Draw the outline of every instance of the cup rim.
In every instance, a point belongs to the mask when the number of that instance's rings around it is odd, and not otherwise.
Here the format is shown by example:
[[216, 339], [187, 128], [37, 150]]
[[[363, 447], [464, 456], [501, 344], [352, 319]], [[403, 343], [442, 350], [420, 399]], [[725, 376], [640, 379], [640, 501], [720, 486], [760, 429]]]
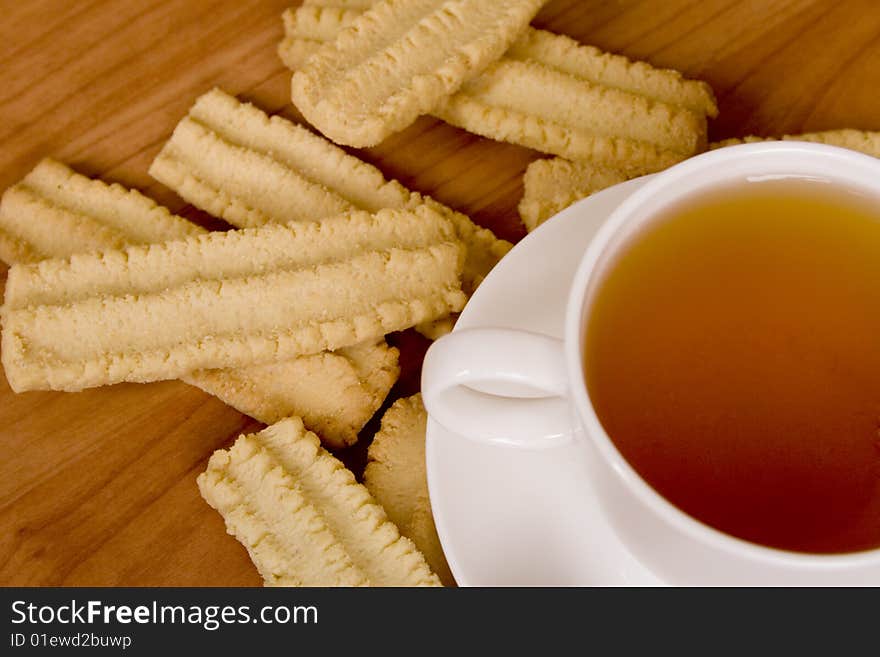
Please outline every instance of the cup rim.
[[[821, 144], [793, 140], [751, 143], [725, 147], [695, 156], [653, 176], [614, 210], [592, 239], [575, 274], [566, 307], [565, 330], [565, 358], [574, 402], [588, 438], [597, 448], [600, 456], [628, 490], [653, 514], [687, 536], [715, 548], [767, 564], [795, 566], [806, 569], [831, 570], [878, 564], [880, 560], [880, 547], [849, 553], [804, 553], [761, 545], [723, 532], [699, 520], [677, 507], [649, 484], [621, 454], [599, 421], [588, 392], [581, 365], [583, 358], [582, 323], [587, 297], [586, 293], [599, 260], [612, 240], [630, 217], [659, 193], [676, 184], [682, 184], [685, 195], [699, 186], [687, 181], [695, 174], [733, 160], [750, 159], [767, 153], [796, 155], [812, 159], [818, 157], [838, 161], [842, 166], [874, 169], [878, 180], [876, 187], [880, 194], [880, 160], [852, 150]], [[839, 178], [846, 178], [846, 173], [840, 173]]]

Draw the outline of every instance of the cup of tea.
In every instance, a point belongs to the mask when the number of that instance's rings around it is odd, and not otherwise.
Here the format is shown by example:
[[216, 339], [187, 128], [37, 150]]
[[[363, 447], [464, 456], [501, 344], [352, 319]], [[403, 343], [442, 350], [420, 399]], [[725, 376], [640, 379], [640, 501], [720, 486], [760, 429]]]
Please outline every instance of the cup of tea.
[[663, 580], [673, 584], [826, 585], [880, 585], [880, 160], [843, 149], [797, 142], [775, 142], [728, 147], [697, 156], [653, 177], [614, 211], [588, 247], [569, 289], [552, 291], [568, 298], [563, 340], [506, 328], [458, 330], [434, 343], [425, 358], [422, 393], [429, 415], [447, 429], [474, 440], [513, 449], [550, 449], [576, 441], [588, 466], [589, 482], [604, 512], [626, 547]]

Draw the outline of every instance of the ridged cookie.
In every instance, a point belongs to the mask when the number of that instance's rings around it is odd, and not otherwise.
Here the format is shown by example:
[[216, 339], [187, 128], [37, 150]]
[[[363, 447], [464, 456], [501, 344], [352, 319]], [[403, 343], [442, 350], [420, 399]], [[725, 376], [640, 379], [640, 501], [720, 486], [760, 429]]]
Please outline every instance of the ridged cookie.
[[425, 458], [425, 437], [427, 417], [420, 394], [398, 400], [384, 413], [380, 428], [368, 449], [368, 461], [364, 474], [364, 484], [404, 535], [409, 538], [424, 555], [432, 569], [446, 586], [453, 586], [455, 582], [446, 560], [434, 525], [427, 485]]
[[852, 129], [839, 129], [834, 130], [788, 135], [780, 137], [765, 137], [749, 136], [742, 138], [733, 138], [710, 144], [710, 149], [746, 143], [751, 143], [769, 141], [804, 141], [842, 147], [876, 157], [880, 157], [880, 131], [864, 131]]
[[[610, 166], [634, 166], [660, 169], [705, 148], [705, 116], [715, 117], [718, 111], [711, 88], [704, 82], [686, 79], [677, 71], [656, 68], [644, 62], [636, 62], [580, 44], [571, 38], [528, 27], [501, 59], [439, 104], [433, 114], [456, 126], [492, 139], [507, 141], [571, 159], [583, 159]], [[296, 70], [323, 43], [355, 20], [356, 11], [335, 6], [307, 6], [285, 12], [285, 36], [278, 53], [287, 66]]]
[[228, 531], [245, 546], [267, 586], [440, 586], [439, 581], [411, 541], [401, 535], [367, 491], [338, 460], [321, 448], [318, 437], [306, 430], [298, 417], [282, 421], [256, 434], [241, 436], [229, 450], [218, 450], [210, 459], [207, 470], [198, 477], [199, 490], [206, 501], [224, 517]]
[[8, 263], [31, 262], [104, 248], [119, 248], [131, 244], [143, 244], [182, 238], [204, 232], [200, 227], [176, 215], [139, 193], [116, 184], [109, 185], [77, 174], [63, 164], [46, 158], [38, 164], [25, 178], [5, 191], [0, 204], [0, 230], [23, 250], [17, 252], [0, 248], [0, 258]]
[[507, 141], [571, 159], [587, 159], [608, 164], [631, 164], [635, 166], [652, 166], [674, 162], [705, 148], [705, 115], [615, 88], [595, 84], [531, 61], [505, 60], [492, 65], [478, 78], [464, 85], [456, 95], [444, 99], [434, 111], [434, 115], [467, 131], [501, 141]]
[[[623, 181], [659, 170], [651, 167], [622, 169], [597, 166], [589, 162], [574, 162], [559, 158], [534, 161], [530, 164], [524, 177], [524, 195], [519, 205], [519, 214], [530, 231], [566, 207], [595, 192]], [[709, 148], [713, 149], [740, 144], [782, 140], [787, 141], [804, 141], [836, 146], [857, 151], [880, 158], [880, 132], [863, 131], [851, 129], [834, 130], [773, 137], [748, 136], [743, 138], [733, 138], [709, 144]]]
[[591, 83], [630, 92], [647, 98], [714, 118], [719, 114], [712, 88], [703, 81], [687, 79], [679, 71], [657, 68], [645, 62], [630, 60], [624, 56], [604, 52], [595, 47], [582, 44], [567, 36], [529, 27], [506, 53], [505, 58], [521, 61], [532, 61]]
[[[467, 217], [429, 198], [409, 190], [395, 180], [387, 180], [377, 168], [360, 160], [318, 135], [279, 116], [270, 117], [251, 104], [242, 103], [217, 88], [199, 97], [151, 165], [150, 174], [191, 203], [239, 227], [255, 226], [291, 221], [318, 221], [337, 212], [358, 208], [373, 212], [383, 208], [413, 208], [425, 203], [450, 219], [467, 250], [462, 276], [462, 289], [469, 296], [493, 267], [513, 246], [508, 242], [497, 238], [490, 230], [477, 226]], [[455, 318], [446, 319], [418, 326], [417, 330], [432, 339], [449, 332]]]
[[[80, 251], [95, 251], [124, 245], [166, 240], [206, 233], [204, 229], [170, 213], [136, 191], [90, 179], [55, 161], [47, 159], [38, 164], [23, 180], [7, 189], [0, 204], [0, 236], [9, 235], [17, 249], [0, 250], [3, 259], [10, 264], [39, 261], [48, 257], [64, 257]], [[239, 369], [203, 370], [186, 374], [183, 380], [204, 390], [245, 414], [268, 424], [292, 415], [302, 416], [309, 429], [316, 431], [329, 446], [337, 448], [355, 443], [359, 431], [381, 405], [398, 376], [397, 351], [381, 341], [270, 364]]]
[[335, 213], [358, 209], [375, 212], [383, 208], [412, 208], [425, 203], [450, 218], [468, 250], [463, 275], [463, 289], [469, 294], [512, 245], [473, 223], [466, 216], [406, 188], [395, 180], [387, 180], [379, 170], [308, 130], [279, 116], [270, 117], [251, 104], [242, 103], [217, 88], [199, 97], [151, 165], [150, 174], [194, 205], [239, 227], [294, 221], [318, 221]]
[[529, 165], [524, 176], [524, 194], [518, 206], [520, 217], [530, 232], [545, 221], [559, 212], [577, 201], [605, 188], [654, 171], [651, 167], [631, 167], [627, 169], [599, 166], [587, 161], [572, 161], [562, 158], [538, 159]]
[[382, 0], [374, 5], [338, 34], [335, 40], [324, 45], [292, 76], [291, 99], [308, 121], [336, 143], [359, 147], [375, 145], [389, 135], [406, 127], [420, 115], [430, 112], [442, 98], [457, 91], [461, 85], [503, 54], [537, 12], [545, 0], [509, 0], [499, 3], [476, 0]]
[[388, 345], [383, 338], [360, 345], [246, 368], [209, 369], [198, 370], [183, 376], [182, 380], [207, 392], [243, 413], [269, 424], [294, 415], [301, 416], [309, 429], [317, 433], [328, 448], [339, 449], [355, 443], [361, 430], [382, 404], [399, 376], [398, 350]]
[[319, 48], [322, 43], [335, 40], [341, 29], [353, 23], [369, 6], [361, 9], [337, 5], [317, 5], [310, 3], [305, 3], [299, 7], [285, 10], [282, 15], [285, 31], [285, 35], [293, 40], [303, 39], [313, 41]]
[[256, 229], [203, 235], [177, 241], [13, 266], [9, 272], [3, 316], [3, 364], [13, 390], [44, 389], [74, 390], [123, 381], [146, 381], [176, 378], [198, 369], [251, 366], [351, 346], [460, 310], [466, 301], [459, 285], [463, 251], [449, 220], [424, 206], [410, 211], [383, 210], [373, 216], [359, 211], [317, 223], [274, 225]]
[[[678, 71], [653, 67], [645, 62], [632, 61], [623, 56], [604, 52], [594, 47], [581, 44], [567, 36], [528, 27], [505, 54], [502, 60], [531, 61], [597, 84], [630, 92], [714, 118], [719, 113], [711, 87], [703, 81], [686, 79]], [[352, 23], [363, 11], [341, 0], [318, 2], [306, 1], [301, 7], [286, 10], [283, 15], [285, 38], [279, 46], [279, 56], [290, 69], [300, 68], [307, 57], [317, 50], [324, 42], [333, 40], [342, 29]], [[364, 1], [364, 8], [370, 4]]]

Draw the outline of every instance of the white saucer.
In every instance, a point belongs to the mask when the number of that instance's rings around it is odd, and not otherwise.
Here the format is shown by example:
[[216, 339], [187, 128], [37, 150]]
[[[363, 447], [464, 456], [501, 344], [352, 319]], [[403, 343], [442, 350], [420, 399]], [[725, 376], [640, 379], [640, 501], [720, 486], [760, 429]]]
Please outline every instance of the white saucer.
[[[662, 583], [622, 545], [592, 496], [582, 449], [574, 446], [538, 451], [521, 450], [483, 445], [448, 431], [429, 418], [427, 430], [426, 456], [429, 489], [437, 530], [456, 582], [465, 586], [564, 585], [656, 585]], [[474, 294], [457, 323], [456, 330], [478, 327], [508, 327], [535, 331], [562, 338], [567, 293], [580, 258], [599, 227], [625, 198], [650, 179], [646, 176], [605, 190], [571, 206], [524, 239], [500, 262]]]

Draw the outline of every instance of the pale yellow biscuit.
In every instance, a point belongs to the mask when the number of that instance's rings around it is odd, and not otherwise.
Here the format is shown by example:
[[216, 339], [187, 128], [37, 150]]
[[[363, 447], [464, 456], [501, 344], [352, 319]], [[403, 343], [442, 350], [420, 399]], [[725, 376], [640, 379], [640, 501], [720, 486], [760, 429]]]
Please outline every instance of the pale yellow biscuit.
[[400, 534], [368, 492], [338, 460], [321, 448], [318, 437], [306, 430], [300, 418], [288, 418], [256, 434], [241, 436], [229, 450], [219, 450], [210, 458], [207, 470], [198, 477], [199, 490], [206, 501], [224, 517], [228, 531], [245, 546], [267, 586], [439, 586], [440, 582], [411, 541]]
[[38, 164], [26, 177], [6, 190], [0, 202], [0, 230], [22, 249], [18, 252], [0, 251], [0, 258], [9, 263], [34, 261], [102, 248], [120, 248], [128, 244], [142, 244], [181, 238], [203, 232], [199, 227], [175, 215], [145, 196], [116, 184], [111, 185], [77, 174], [63, 164], [46, 158]]
[[0, 260], [9, 263], [25, 263], [38, 262], [46, 257], [44, 254], [34, 249], [30, 243], [0, 228]]
[[805, 141], [841, 147], [860, 152], [875, 157], [880, 157], [880, 131], [864, 131], [852, 129], [839, 129], [826, 131], [787, 135], [780, 137], [765, 137], [749, 136], [742, 138], [733, 138], [710, 144], [710, 149], [714, 149], [744, 143], [750, 143], [781, 140], [788, 141]]
[[294, 70], [301, 67], [306, 60], [312, 55], [319, 50], [321, 45], [325, 42], [296, 37], [285, 36], [279, 44], [277, 48], [277, 53], [283, 64], [289, 69]]
[[334, 40], [339, 32], [354, 21], [364, 11], [337, 6], [315, 5], [304, 3], [301, 7], [286, 9], [282, 15], [285, 36], [278, 46], [277, 52], [284, 65], [293, 70], [301, 68], [308, 57], [317, 52], [324, 43]]
[[562, 158], [538, 159], [529, 165], [524, 176], [524, 194], [518, 206], [519, 214], [525, 225], [530, 232], [549, 218], [579, 200], [608, 187], [656, 171], [653, 167], [641, 167], [617, 168], [600, 166], [587, 161], [570, 161]]
[[622, 164], [645, 166], [671, 162], [697, 152], [705, 146], [705, 116], [671, 105], [618, 89], [594, 84], [536, 63], [505, 60], [492, 65], [478, 78], [468, 83], [455, 95], [444, 99], [433, 113], [441, 119], [468, 131], [501, 141], [507, 141], [571, 159], [585, 159], [609, 165]]
[[[270, 117], [252, 104], [242, 103], [217, 88], [198, 98], [150, 167], [150, 174], [176, 191], [187, 200], [239, 227], [297, 220], [318, 221], [330, 213], [357, 208], [374, 212], [385, 207], [405, 207], [409, 201], [411, 193], [395, 181], [387, 181], [379, 170], [353, 156], [310, 131], [279, 116]], [[292, 186], [296, 193], [276, 189], [274, 195], [265, 193], [275, 181]], [[216, 162], [205, 162], [211, 156], [218, 158]]]
[[286, 9], [282, 15], [285, 35], [277, 50], [279, 57], [287, 67], [293, 69], [298, 68], [327, 41], [334, 40], [340, 30], [354, 21], [362, 13], [363, 9], [332, 5], [317, 5], [305, 3], [299, 7]]
[[356, 442], [359, 432], [383, 402], [399, 375], [398, 350], [388, 346], [384, 339], [366, 344], [267, 364], [235, 369], [198, 370], [183, 376], [182, 380], [211, 394], [240, 411], [269, 425], [292, 415], [300, 415], [308, 427], [319, 435], [328, 447], [336, 449], [348, 446]]
[[397, 380], [399, 372], [398, 359], [398, 350], [389, 348], [383, 337], [381, 340], [362, 343], [341, 350], [351, 365], [356, 375], [366, 389], [376, 396], [381, 396], [380, 402], [384, 400], [391, 387]]
[[406, 188], [395, 180], [387, 180], [377, 168], [356, 158], [325, 139], [279, 116], [270, 117], [257, 108], [216, 89], [199, 98], [151, 165], [150, 174], [195, 205], [239, 227], [294, 221], [317, 221], [341, 211], [360, 209], [374, 212], [382, 208], [413, 208], [425, 203], [451, 220], [467, 252], [462, 278], [462, 288], [469, 295], [512, 245], [472, 222], [466, 216]]
[[[567, 36], [529, 27], [525, 29], [502, 58], [534, 62], [589, 82], [635, 93], [651, 99], [688, 109], [713, 118], [718, 115], [718, 109], [711, 87], [704, 81], [685, 79], [679, 71], [654, 67], [645, 62], [632, 61], [623, 56], [604, 52], [594, 47], [581, 44]], [[301, 8], [287, 10], [284, 14], [285, 37], [279, 48], [279, 55], [288, 67], [294, 69], [300, 67], [308, 56], [318, 49], [322, 43], [335, 39], [336, 35], [371, 4], [366, 0], [354, 6], [341, 0], [327, 0], [321, 3], [305, 2]]]
[[179, 377], [197, 369], [252, 366], [350, 346], [461, 310], [465, 302], [459, 279], [464, 252], [448, 219], [424, 206], [411, 211], [384, 210], [374, 215], [357, 212], [315, 223], [266, 226], [262, 228], [204, 235], [177, 241], [13, 266], [9, 272], [3, 316], [3, 364], [13, 390], [44, 389], [74, 390], [123, 381], [147, 381]]
[[[534, 161], [527, 169], [524, 179], [524, 195], [519, 205], [520, 216], [530, 231], [569, 205], [597, 191], [632, 178], [659, 170], [651, 167], [621, 169], [598, 166], [590, 162], [574, 162], [559, 158]], [[781, 140], [790, 141], [805, 141], [837, 146], [880, 157], [880, 132], [861, 131], [852, 129], [836, 130], [771, 137], [748, 136], [743, 138], [733, 138], [709, 144], [710, 150], [739, 144]]]
[[587, 160], [608, 166], [666, 167], [687, 157], [682, 153], [663, 149], [651, 143], [620, 137], [601, 135], [585, 130], [574, 130], [569, 127], [502, 107], [489, 106], [464, 94], [460, 94], [442, 110], [436, 114], [450, 123], [495, 140], [518, 144], [536, 150], [568, 158]]
[[686, 79], [679, 71], [657, 68], [645, 62], [630, 60], [624, 56], [604, 52], [592, 46], [582, 44], [569, 37], [529, 27], [505, 54], [506, 58], [522, 61], [531, 61], [591, 83], [625, 91], [714, 118], [719, 113], [711, 87], [703, 81]]
[[458, 317], [457, 315], [452, 315], [430, 322], [423, 323], [416, 326], [416, 330], [422, 335], [430, 340], [436, 340], [450, 333], [454, 327]]
[[[205, 229], [173, 215], [136, 191], [90, 179], [53, 160], [44, 160], [20, 182], [9, 188], [0, 203], [0, 257], [9, 264], [40, 261], [49, 256], [67, 256], [79, 251], [94, 251], [132, 243], [169, 240], [192, 234], [203, 234]], [[184, 380], [219, 398], [239, 411], [268, 424], [292, 415], [302, 416], [310, 430], [315, 430], [330, 447], [338, 448], [355, 443], [359, 431], [380, 406], [399, 375], [396, 350], [381, 340], [374, 343], [244, 369], [206, 370], [186, 374]]]
[[286, 36], [295, 39], [307, 39], [321, 43], [334, 40], [342, 28], [350, 24], [363, 13], [364, 9], [354, 8], [337, 5], [322, 5], [304, 4], [296, 9], [287, 9], [282, 15]]
[[[655, 68], [644, 62], [636, 62], [582, 45], [567, 37], [528, 27], [503, 58], [439, 103], [433, 114], [449, 123], [485, 137], [514, 143], [570, 159], [587, 160], [607, 166], [631, 166], [660, 169], [706, 148], [706, 116], [717, 116], [717, 106], [710, 87], [704, 82], [686, 79], [676, 71]], [[338, 11], [327, 10], [321, 29], [309, 29], [306, 17], [315, 8], [300, 8], [304, 15], [297, 30], [288, 29], [278, 52], [288, 67], [299, 69], [320, 44], [352, 22], [352, 10], [347, 10], [343, 21]]]
[[383, 415], [381, 426], [368, 450], [368, 462], [364, 474], [364, 485], [382, 506], [403, 535], [411, 539], [424, 556], [431, 567], [445, 585], [452, 586], [455, 582], [446, 560], [434, 525], [427, 485], [425, 459], [425, 436], [427, 417], [420, 394], [398, 400]]
[[420, 114], [431, 112], [438, 102], [503, 54], [537, 12], [544, 0], [508, 0], [502, 4], [480, 0], [384, 0], [374, 5], [309, 58], [292, 76], [291, 93], [293, 102], [310, 123], [335, 142], [356, 147], [372, 146], [412, 123]]

